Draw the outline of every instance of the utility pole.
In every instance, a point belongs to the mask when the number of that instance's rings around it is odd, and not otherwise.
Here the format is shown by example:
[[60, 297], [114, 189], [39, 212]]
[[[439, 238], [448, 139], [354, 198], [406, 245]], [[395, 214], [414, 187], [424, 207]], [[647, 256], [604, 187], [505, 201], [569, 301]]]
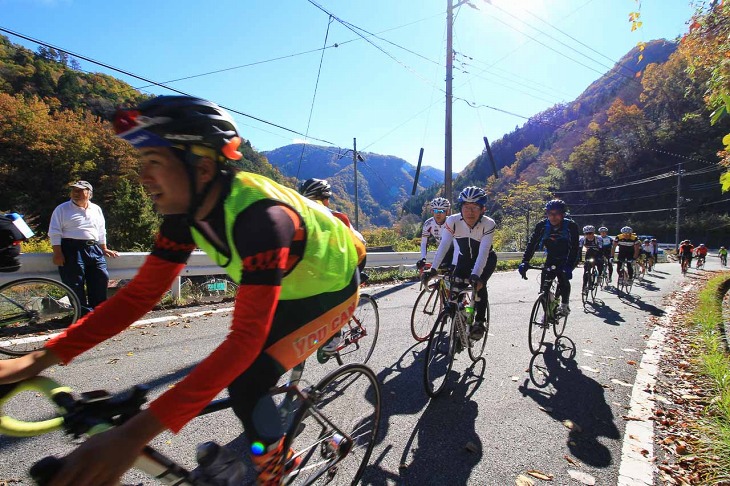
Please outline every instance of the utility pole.
[[358, 155], [356, 145], [356, 138], [353, 138], [353, 155], [354, 177], [354, 193], [355, 215], [355, 223], [354, 225], [355, 229], [359, 231], [359, 213], [358, 190], [358, 176], [357, 165]]
[[679, 162], [677, 172], [677, 188], [676, 211], [675, 234], [675, 249], [678, 249], [679, 245], [680, 221], [680, 211], [682, 199], [681, 194], [681, 186], [682, 166]]
[[446, 99], [445, 122], [445, 164], [444, 187], [444, 197], [450, 201], [452, 200], [452, 104], [453, 100], [452, 89], [453, 55], [453, 0], [447, 0], [447, 32], [446, 65]]

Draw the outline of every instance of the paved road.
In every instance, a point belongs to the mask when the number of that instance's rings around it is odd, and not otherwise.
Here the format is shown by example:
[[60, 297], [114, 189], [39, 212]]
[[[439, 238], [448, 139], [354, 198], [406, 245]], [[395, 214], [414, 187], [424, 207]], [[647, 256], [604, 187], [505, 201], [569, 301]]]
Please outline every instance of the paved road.
[[[369, 364], [381, 380], [383, 395], [381, 434], [363, 483], [417, 485], [434, 484], [513, 485], [516, 477], [531, 468], [555, 476], [554, 484], [572, 484], [567, 470], [576, 469], [596, 477], [596, 484], [617, 484], [625, 416], [635, 375], [650, 328], [649, 318], [662, 315], [665, 297], [693, 279], [695, 271], [682, 277], [677, 264], [662, 264], [641, 285], [635, 286], [632, 299], [619, 299], [615, 293], [599, 292], [600, 304], [584, 313], [575, 291], [566, 333], [576, 345], [576, 358], [562, 363], [547, 353], [536, 360], [551, 376], [549, 387], [537, 388], [529, 379], [531, 355], [527, 346], [527, 320], [538, 289], [538, 272], [532, 271], [528, 281], [521, 280], [516, 272], [495, 274], [489, 284], [492, 321], [484, 364], [467, 369], [468, 356], [459, 354], [450, 387], [437, 399], [428, 401], [422, 382], [424, 346], [414, 344], [408, 328], [411, 309], [419, 288], [413, 284], [375, 288], [380, 308], [381, 326], [377, 347]], [[132, 329], [78, 359], [70, 366], [51, 369], [49, 375], [79, 391], [103, 388], [118, 392], [135, 383], [149, 383], [159, 395], [218, 344], [224, 335], [231, 315], [221, 313]], [[192, 421], [179, 435], [163, 434], [153, 445], [188, 467], [194, 466], [194, 445], [211, 439], [238, 448], [244, 447], [239, 424], [231, 412], [226, 411]], [[41, 438], [19, 439], [0, 437], [0, 480], [23, 479], [30, 464], [46, 454], [65, 454], [73, 445], [58, 432]], [[38, 417], [50, 413], [50, 408], [40, 406], [40, 400], [30, 397], [33, 406], [16, 399], [15, 410], [26, 417]], [[337, 366], [332, 362], [321, 366], [312, 360], [304, 374], [312, 383]], [[132, 472], [125, 477], [125, 482], [154, 484]], [[719, 269], [717, 258], [709, 258], [708, 269]], [[572, 430], [563, 425], [567, 419], [578, 426]], [[581, 465], [570, 465], [566, 456]]]

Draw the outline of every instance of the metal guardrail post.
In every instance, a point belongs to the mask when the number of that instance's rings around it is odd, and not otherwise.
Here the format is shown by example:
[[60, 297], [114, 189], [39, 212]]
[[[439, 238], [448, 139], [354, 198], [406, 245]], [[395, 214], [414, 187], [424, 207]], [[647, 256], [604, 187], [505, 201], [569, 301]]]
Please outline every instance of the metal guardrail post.
[[181, 296], [181, 278], [182, 277], [178, 276], [173, 281], [171, 288], [171, 290], [173, 301], [179, 301]]

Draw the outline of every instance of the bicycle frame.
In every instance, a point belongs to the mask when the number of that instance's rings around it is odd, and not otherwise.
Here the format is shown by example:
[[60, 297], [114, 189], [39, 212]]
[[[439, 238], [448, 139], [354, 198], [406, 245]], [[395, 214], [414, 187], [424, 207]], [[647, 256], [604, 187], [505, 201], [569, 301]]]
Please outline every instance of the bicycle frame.
[[[0, 293], [0, 297], [6, 302], [11, 305], [16, 307], [20, 310], [17, 314], [9, 316], [4, 319], [0, 320], [0, 327], [10, 324], [14, 322], [20, 317], [25, 317], [32, 313], [28, 311], [21, 305], [14, 300]], [[35, 317], [34, 315], [30, 317]]]
[[[61, 429], [77, 437], [97, 434], [119, 425], [138, 413], [146, 399], [147, 387], [137, 386], [126, 394], [113, 396], [104, 391], [84, 393], [78, 401], [71, 394], [71, 390], [46, 377], [36, 377], [17, 385], [0, 399], [0, 409], [17, 394], [27, 391], [39, 392], [55, 404], [60, 416], [40, 422], [23, 422], [8, 416], [0, 416], [0, 434], [25, 437], [42, 435]], [[303, 362], [293, 369], [287, 383], [270, 391], [270, 396], [285, 395], [279, 407], [285, 430], [285, 441], [283, 450], [287, 451], [297, 434], [291, 430], [292, 424], [297, 423], [308, 413], [319, 423], [333, 432], [325, 436], [320, 433], [320, 442], [307, 449], [297, 452], [296, 458], [318, 449], [319, 445], [337, 435], [341, 438], [336, 452], [331, 459], [307, 465], [307, 469], [322, 467], [305, 483], [310, 485], [346, 456], [356, 441], [318, 410], [313, 400], [317, 398], [317, 392], [312, 385], [302, 390], [299, 386], [304, 366]], [[165, 485], [186, 486], [197, 486], [201, 484], [195, 477], [194, 473], [181, 466], [149, 446], [145, 446], [142, 453], [132, 466]], [[62, 464], [59, 459], [48, 457], [38, 463], [39, 479], [49, 479], [58, 471]], [[232, 398], [214, 400], [197, 415], [202, 416], [232, 407]], [[282, 454], [280, 461], [285, 462], [287, 454]], [[288, 484], [288, 477], [281, 484]]]

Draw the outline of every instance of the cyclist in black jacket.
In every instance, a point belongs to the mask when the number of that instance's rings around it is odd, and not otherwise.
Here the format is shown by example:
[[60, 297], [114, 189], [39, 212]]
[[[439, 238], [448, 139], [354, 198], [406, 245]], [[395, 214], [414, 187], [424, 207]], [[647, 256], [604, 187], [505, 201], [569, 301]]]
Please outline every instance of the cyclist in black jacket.
[[[555, 266], [557, 270], [556, 275], [559, 283], [561, 298], [561, 303], [556, 310], [561, 314], [567, 316], [570, 312], [569, 306], [570, 286], [569, 280], [572, 279], [572, 272], [578, 259], [579, 243], [579, 230], [577, 224], [572, 220], [565, 217], [567, 207], [564, 201], [555, 199], [548, 202], [545, 207], [547, 217], [538, 223], [528, 241], [523, 260], [518, 269], [520, 274], [525, 277], [529, 262], [537, 249], [545, 249], [547, 253], [544, 269]], [[542, 273], [542, 280], [547, 275], [545, 269]]]

